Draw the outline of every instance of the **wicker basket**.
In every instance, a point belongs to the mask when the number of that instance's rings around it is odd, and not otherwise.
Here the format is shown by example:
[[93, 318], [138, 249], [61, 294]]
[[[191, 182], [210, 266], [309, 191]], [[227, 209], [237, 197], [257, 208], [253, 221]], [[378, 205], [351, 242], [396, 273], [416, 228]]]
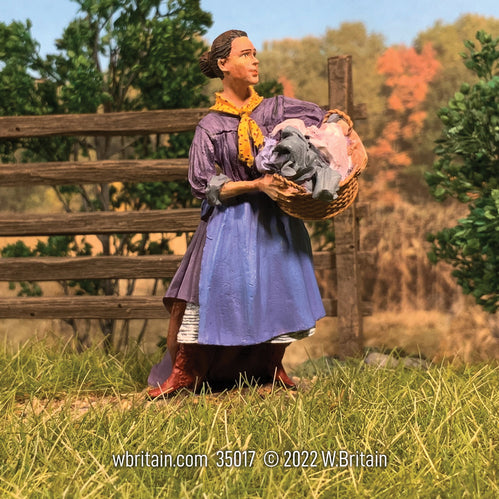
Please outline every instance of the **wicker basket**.
[[329, 111], [324, 120], [326, 121], [330, 115], [334, 113], [338, 114], [346, 121], [349, 126], [347, 134], [349, 141], [349, 148], [348, 153], [352, 160], [353, 169], [349, 176], [341, 181], [340, 186], [337, 192], [337, 198], [330, 202], [313, 199], [312, 194], [303, 187], [279, 175], [275, 174], [275, 179], [282, 183], [283, 188], [288, 187], [294, 187], [294, 193], [285, 200], [279, 200], [278, 205], [284, 212], [291, 216], [305, 220], [323, 220], [331, 218], [339, 214], [351, 205], [354, 201], [357, 195], [359, 187], [358, 182], [358, 177], [367, 165], [367, 154], [363, 145], [359, 137], [353, 128], [352, 120], [344, 112], [336, 110]]

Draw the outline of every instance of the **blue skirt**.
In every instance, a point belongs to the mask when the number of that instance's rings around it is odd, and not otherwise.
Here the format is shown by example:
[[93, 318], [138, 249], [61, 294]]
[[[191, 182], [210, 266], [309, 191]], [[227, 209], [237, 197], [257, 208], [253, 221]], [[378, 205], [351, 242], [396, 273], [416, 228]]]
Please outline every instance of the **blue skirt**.
[[232, 205], [216, 206], [207, 224], [199, 281], [199, 344], [232, 346], [262, 343], [282, 334], [310, 329], [325, 314], [313, 267], [310, 240], [306, 229], [302, 221], [284, 214], [274, 202], [264, 194], [240, 196]]

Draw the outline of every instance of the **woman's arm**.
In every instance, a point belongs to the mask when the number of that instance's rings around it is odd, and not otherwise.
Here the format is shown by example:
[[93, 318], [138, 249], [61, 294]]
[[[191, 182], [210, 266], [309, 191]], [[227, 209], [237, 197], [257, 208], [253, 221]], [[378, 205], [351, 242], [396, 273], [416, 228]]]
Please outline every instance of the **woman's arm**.
[[287, 187], [283, 190], [282, 183], [277, 181], [273, 175], [267, 174], [257, 179], [249, 181], [230, 181], [224, 184], [220, 191], [220, 199], [222, 202], [228, 199], [242, 194], [258, 192], [263, 192], [275, 201], [288, 199], [292, 193], [298, 191], [291, 187]]
[[259, 190], [259, 179], [255, 180], [249, 181], [229, 181], [224, 184], [220, 191], [219, 199], [223, 202], [231, 198], [242, 194], [258, 192]]

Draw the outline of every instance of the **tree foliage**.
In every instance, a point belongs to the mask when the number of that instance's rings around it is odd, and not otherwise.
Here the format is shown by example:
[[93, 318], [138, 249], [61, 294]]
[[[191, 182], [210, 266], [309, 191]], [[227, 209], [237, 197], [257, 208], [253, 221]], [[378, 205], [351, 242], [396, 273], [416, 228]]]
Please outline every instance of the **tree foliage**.
[[96, 112], [100, 105], [107, 112], [116, 111], [175, 108], [199, 105], [202, 101], [199, 91], [204, 82], [203, 76], [192, 68], [204, 46], [200, 37], [211, 23], [211, 16], [200, 9], [199, 0], [141, 0], [134, 2], [123, 0], [73, 0], [80, 5], [79, 16], [69, 24], [56, 44], [60, 53], [48, 56], [44, 74], [48, 78], [54, 79], [60, 85], [63, 100], [68, 112]]
[[454, 274], [466, 294], [470, 293], [486, 311], [495, 312], [499, 306], [499, 88], [499, 38], [494, 38], [482, 30], [475, 35], [481, 47], [469, 40], [464, 43], [469, 52], [463, 54], [465, 65], [480, 79], [473, 85], [464, 82], [446, 107], [440, 109], [439, 116], [443, 125], [442, 135], [435, 150], [438, 158], [434, 165], [434, 171], [427, 173], [427, 181], [435, 197], [440, 201], [450, 196], [469, 206], [468, 216], [460, 220], [455, 227], [444, 229], [436, 234], [429, 235], [429, 240], [434, 243], [430, 257], [433, 262], [440, 260], [448, 261], [455, 267]]
[[419, 137], [424, 125], [427, 113], [424, 109], [424, 104], [430, 84], [440, 68], [440, 63], [436, 60], [434, 50], [429, 42], [418, 52], [413, 47], [399, 46], [390, 47], [379, 57], [377, 65], [378, 72], [384, 76], [384, 91], [387, 101], [387, 106], [385, 114], [386, 120], [383, 128], [375, 143], [368, 150], [370, 161], [370, 174], [376, 177], [375, 187], [378, 192], [385, 191], [390, 182], [396, 178], [403, 168], [413, 164], [412, 152], [418, 149]]
[[[46, 110], [44, 99], [38, 92], [36, 81], [32, 73], [37, 71], [41, 65], [37, 55], [38, 45], [30, 34], [31, 24], [29, 20], [25, 23], [19, 22], [13, 22], [8, 25], [0, 22], [0, 116], [31, 114], [40, 114]], [[2, 140], [0, 144], [0, 159], [4, 162], [11, 160], [14, 152], [20, 145], [20, 140], [12, 140], [8, 141]]]
[[36, 91], [35, 81], [29, 71], [37, 70], [37, 60], [34, 56], [37, 51], [37, 44], [32, 38], [30, 32], [31, 24], [28, 20], [26, 24], [19, 22], [13, 22], [8, 25], [0, 22], [0, 115], [35, 114], [39, 111], [40, 99]]

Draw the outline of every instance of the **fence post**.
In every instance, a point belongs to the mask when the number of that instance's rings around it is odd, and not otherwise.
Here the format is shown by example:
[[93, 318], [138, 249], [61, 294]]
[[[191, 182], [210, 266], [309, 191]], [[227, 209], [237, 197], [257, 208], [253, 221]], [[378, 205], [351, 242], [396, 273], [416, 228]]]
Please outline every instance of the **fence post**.
[[[361, 306], [360, 283], [360, 276], [358, 264], [359, 236], [358, 218], [356, 212], [356, 203], [353, 203], [348, 209], [334, 218], [337, 289], [338, 356], [343, 358], [361, 355], [363, 350], [363, 322]], [[328, 58], [329, 90], [329, 109], [340, 109], [353, 118], [354, 110], [352, 72], [352, 57], [347, 55]]]

